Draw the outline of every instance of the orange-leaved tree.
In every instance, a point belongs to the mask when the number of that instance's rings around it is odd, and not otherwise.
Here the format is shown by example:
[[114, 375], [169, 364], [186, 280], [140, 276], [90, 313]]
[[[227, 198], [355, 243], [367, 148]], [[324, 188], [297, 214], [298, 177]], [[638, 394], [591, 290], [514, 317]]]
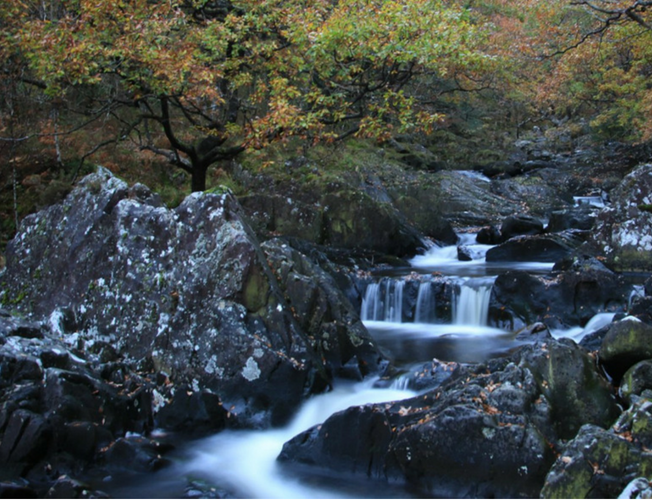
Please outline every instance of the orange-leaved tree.
[[652, 89], [649, 83], [652, 78], [652, 2], [632, 0], [521, 0], [510, 2], [503, 0], [483, 0], [478, 3], [497, 28], [493, 35], [495, 49], [504, 52], [503, 59], [512, 63], [508, 65], [515, 87], [540, 107], [558, 114], [569, 112], [574, 114], [582, 110], [592, 118], [594, 129], [613, 139], [652, 140]]
[[[193, 191], [205, 190], [207, 168], [218, 161], [231, 159], [249, 148], [260, 148], [272, 142], [299, 135], [309, 141], [332, 141], [352, 135], [383, 138], [398, 132], [429, 129], [441, 119], [430, 93], [414, 84], [421, 76], [440, 77], [480, 74], [496, 64], [482, 49], [486, 26], [472, 21], [466, 8], [440, 0], [51, 0], [49, 10], [30, 0], [4, 0], [0, 52], [5, 55], [1, 77], [18, 79], [24, 84], [35, 84], [60, 102], [74, 98], [87, 103], [86, 111], [112, 117], [121, 125], [118, 139], [131, 139], [191, 174]], [[167, 143], [156, 141], [154, 131], [162, 131]]]

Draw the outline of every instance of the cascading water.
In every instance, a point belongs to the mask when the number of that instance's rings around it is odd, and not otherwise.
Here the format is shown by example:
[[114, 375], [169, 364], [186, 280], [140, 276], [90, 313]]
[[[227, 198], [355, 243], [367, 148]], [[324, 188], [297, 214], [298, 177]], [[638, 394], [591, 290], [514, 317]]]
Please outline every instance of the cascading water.
[[414, 323], [436, 323], [436, 298], [432, 291], [432, 285], [428, 280], [420, 283], [418, 291], [414, 319]]
[[454, 324], [484, 326], [488, 325], [488, 314], [491, 291], [495, 278], [478, 278], [466, 280], [461, 284], [455, 300], [453, 303], [453, 320]]
[[364, 321], [380, 321], [401, 323], [402, 319], [402, 315], [403, 291], [405, 283], [403, 280], [397, 280], [385, 279], [378, 283], [373, 283], [368, 285], [362, 302], [361, 313], [361, 319]]
[[[395, 379], [387, 389], [372, 388], [373, 380], [354, 384], [339, 381], [332, 392], [308, 400], [291, 424], [282, 429], [259, 431], [225, 431], [191, 445], [173, 469], [169, 468], [153, 479], [162, 489], [146, 485], [147, 498], [155, 490], [160, 496], [191, 497], [183, 488], [190, 480], [224, 486], [226, 494], [240, 497], [280, 498], [359, 497], [395, 496], [405, 498], [411, 494], [407, 491], [389, 492], [391, 486], [382, 482], [378, 484], [379, 491], [368, 490], [375, 483], [352, 485], [346, 477], [332, 476], [325, 480], [315, 477], [303, 482], [274, 461], [285, 442], [311, 426], [325, 420], [332, 412], [367, 402], [395, 401], [416, 394], [406, 390], [414, 380], [414, 373], [435, 358], [442, 361], [477, 362], [508, 352], [514, 345], [512, 333], [487, 326], [489, 301], [494, 280], [482, 257], [485, 248], [478, 246], [470, 253], [476, 261], [463, 263], [458, 262], [456, 247], [436, 248], [412, 262], [414, 271], [423, 265], [418, 288], [404, 288], [410, 280], [385, 277], [367, 286], [361, 309], [361, 318], [380, 346], [384, 348], [397, 368], [404, 369], [404, 375]], [[554, 337], [575, 335], [578, 339], [611, 320], [614, 316], [602, 313], [579, 331], [553, 332]], [[135, 488], [113, 493], [114, 497], [134, 497]], [[414, 322], [406, 321], [413, 313], [402, 308], [409, 303], [414, 304]], [[465, 245], [474, 245], [470, 236], [465, 236], [460, 242]], [[552, 264], [537, 265], [537, 271], [549, 269]], [[432, 274], [436, 270], [438, 274], [436, 286]], [[523, 268], [521, 262], [513, 268]], [[449, 303], [452, 311], [446, 313]], [[439, 307], [441, 317], [436, 316]]]

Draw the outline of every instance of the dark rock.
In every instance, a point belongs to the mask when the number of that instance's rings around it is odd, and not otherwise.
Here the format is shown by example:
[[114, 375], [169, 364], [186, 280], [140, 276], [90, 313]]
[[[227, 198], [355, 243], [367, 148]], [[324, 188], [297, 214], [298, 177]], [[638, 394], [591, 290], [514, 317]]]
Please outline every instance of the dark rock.
[[587, 236], [585, 233], [572, 230], [560, 233], [528, 236], [516, 236], [499, 245], [488, 250], [486, 256], [487, 262], [507, 261], [520, 262], [555, 262], [567, 256], [581, 244]]
[[559, 210], [567, 208], [573, 203], [572, 197], [567, 188], [560, 180], [560, 170], [556, 168], [539, 168], [540, 166], [524, 163], [523, 170], [537, 168], [536, 171], [526, 172], [523, 176], [492, 180], [491, 189], [493, 194], [517, 205], [517, 208], [507, 215], [523, 212], [523, 206], [527, 207], [527, 212], [535, 216], [544, 217], [552, 210]]
[[324, 236], [323, 243], [336, 247], [353, 248], [360, 248], [398, 256], [414, 255], [422, 245], [421, 238], [421, 233], [402, 220], [391, 204], [382, 204], [376, 202], [368, 196], [361, 193], [343, 191], [325, 195], [322, 200], [324, 208]]
[[24, 485], [20, 485], [8, 482], [0, 482], [0, 498], [5, 499], [17, 499], [38, 498], [38, 493], [29, 487]]
[[647, 324], [652, 325], [652, 296], [647, 296], [643, 297], [635, 297], [628, 312], [632, 316], [638, 319]]
[[261, 246], [291, 309], [302, 329], [309, 332], [321, 332], [321, 337], [311, 344], [313, 349], [325, 361], [335, 374], [341, 376], [340, 370], [350, 362], [355, 366], [358, 374], [356, 378], [361, 379], [370, 373], [379, 371], [382, 362], [375, 343], [360, 320], [358, 313], [340, 290], [333, 277], [320, 268], [314, 260], [294, 249], [279, 239], [266, 242]]
[[457, 248], [457, 252], [458, 260], [461, 261], [472, 261], [473, 257], [471, 252], [469, 248], [465, 246], [458, 246]]
[[570, 339], [562, 339], [555, 341], [551, 340], [523, 347], [516, 356], [520, 359], [520, 365], [528, 367], [533, 373], [542, 393], [549, 403], [552, 417], [557, 434], [563, 439], [571, 439], [583, 424], [589, 423], [606, 427], [610, 425], [620, 413], [611, 387], [605, 379], [599, 375], [595, 368], [595, 362], [586, 352]]
[[517, 331], [515, 337], [514, 337], [516, 341], [530, 342], [543, 342], [552, 339], [552, 337], [548, 326], [540, 322], [539, 322], [529, 325]]
[[608, 426], [619, 413], [608, 384], [596, 373], [591, 359], [572, 342], [561, 342], [550, 339], [519, 350], [511, 360], [505, 359], [474, 367], [457, 367], [439, 388], [400, 402], [349, 408], [332, 416], [323, 423], [304, 432], [285, 444], [279, 459], [285, 462], [297, 462], [370, 477], [407, 481], [423, 495], [453, 497], [492, 497], [537, 496], [553, 459], [553, 449], [558, 448], [560, 436], [570, 437], [586, 419]]
[[585, 271], [568, 271], [557, 274], [553, 277], [535, 276], [522, 271], [509, 271], [499, 275], [493, 285], [489, 313], [491, 323], [512, 330], [516, 330], [537, 322], [542, 322], [551, 328], [566, 328], [586, 324], [592, 317], [601, 312], [626, 311], [631, 287], [619, 274], [593, 268]]
[[652, 296], [652, 276], [651, 276], [645, 280], [644, 287], [645, 295], [648, 296]]
[[93, 490], [91, 486], [83, 482], [64, 475], [58, 478], [54, 484], [49, 489], [45, 498], [52, 499], [67, 499], [110, 498], [107, 494], [99, 491]]
[[599, 350], [605, 337], [609, 330], [609, 325], [601, 328], [584, 336], [579, 343], [580, 346], [589, 352], [595, 352]]
[[543, 233], [543, 223], [538, 219], [534, 217], [526, 215], [517, 215], [515, 216], [510, 216], [503, 220], [500, 230], [501, 236], [501, 240], [504, 242], [516, 236], [527, 235], [535, 235]]
[[91, 460], [99, 448], [100, 444], [109, 444], [100, 442], [99, 424], [87, 421], [76, 421], [74, 422], [65, 422], [63, 431], [59, 431], [62, 450], [82, 460]]
[[618, 382], [624, 373], [637, 363], [652, 358], [652, 326], [630, 317], [612, 324], [602, 343], [599, 353], [599, 358], [606, 371]]
[[43, 338], [43, 329], [41, 324], [37, 323], [32, 323], [22, 322], [13, 330], [12, 334], [16, 336], [28, 339], [32, 339]]
[[550, 215], [548, 224], [546, 230], [551, 233], [564, 231], [570, 229], [587, 230], [591, 230], [595, 224], [596, 216], [595, 210], [585, 206], [566, 209], [565, 210], [553, 211]]
[[[507, 199], [492, 190], [493, 182], [485, 178], [481, 178], [458, 171], [441, 171], [433, 175], [432, 181], [438, 185], [442, 196], [447, 202], [441, 205], [441, 214], [452, 223], [457, 226], [482, 226], [492, 224], [496, 224], [505, 217], [518, 212], [522, 209], [517, 201]], [[420, 205], [422, 211], [424, 205]]]
[[[348, 359], [357, 356], [359, 333], [348, 324], [331, 322], [331, 328], [306, 332], [297, 320], [239, 206], [231, 194], [194, 193], [174, 210], [166, 209], [143, 185], [131, 188], [104, 170], [83, 179], [62, 203], [25, 218], [19, 234], [7, 247], [7, 266], [2, 278], [4, 297], [21, 311], [51, 318], [57, 314], [59, 326], [63, 331], [66, 310], [80, 328], [75, 334], [77, 348], [87, 349], [103, 363], [126, 360], [140, 366], [146, 361], [154, 371], [167, 373], [174, 383], [212, 391], [224, 402], [240, 425], [265, 426], [284, 422], [306, 395], [328, 386], [330, 370], [313, 348], [324, 340], [331, 343], [335, 337], [349, 350], [343, 356]], [[417, 233], [406, 229], [391, 207], [382, 207], [367, 197], [342, 193], [329, 197], [328, 242], [335, 244], [364, 247], [370, 245], [395, 253], [409, 253], [421, 243]], [[58, 403], [73, 420], [95, 420], [90, 414], [98, 406], [85, 396], [84, 403], [66, 397]], [[116, 414], [111, 417], [119, 428], [128, 424]], [[147, 425], [145, 416], [132, 415], [140, 425]], [[324, 326], [329, 322], [314, 321], [308, 324]], [[125, 411], [134, 401], [120, 403]], [[360, 232], [364, 226], [369, 240]], [[367, 357], [369, 344], [362, 347]], [[120, 378], [118, 371], [110, 375]]]
[[252, 194], [238, 198], [243, 207], [252, 226], [257, 233], [263, 235], [273, 234], [301, 238], [319, 244], [323, 243], [322, 239], [323, 231], [323, 217], [322, 210], [316, 204], [312, 205], [299, 200], [277, 195]]
[[25, 470], [37, 462], [48, 448], [52, 435], [52, 427], [41, 415], [22, 409], [18, 409], [12, 413], [5, 429], [0, 447], [0, 464], [21, 464]]
[[103, 460], [109, 470], [136, 472], [153, 472], [170, 465], [170, 461], [161, 456], [161, 444], [154, 440], [138, 436], [133, 436], [128, 438], [119, 438], [106, 449], [103, 453]]
[[494, 245], [501, 243], [501, 236], [499, 228], [495, 226], [484, 226], [477, 234], [476, 239], [477, 243], [481, 244]]
[[176, 388], [172, 401], [164, 405], [156, 415], [157, 426], [174, 431], [182, 431], [190, 433], [206, 434], [208, 432], [216, 432], [225, 428], [228, 412], [223, 406], [218, 396], [205, 390], [195, 392], [184, 386]]
[[40, 357], [42, 364], [43, 368], [52, 368], [69, 369], [71, 362], [70, 357], [68, 353], [54, 350], [51, 350], [42, 352]]
[[644, 360], [646, 361], [641, 361], [632, 366], [623, 376], [620, 386], [619, 395], [630, 405], [632, 401], [632, 396], [639, 396], [647, 389], [652, 389], [652, 360]]
[[594, 425], [585, 425], [579, 431], [576, 437], [570, 441], [552, 467], [541, 491], [541, 498], [617, 498], [629, 481], [639, 476], [649, 476], [652, 471], [652, 454], [643, 452], [627, 440], [613, 432]]

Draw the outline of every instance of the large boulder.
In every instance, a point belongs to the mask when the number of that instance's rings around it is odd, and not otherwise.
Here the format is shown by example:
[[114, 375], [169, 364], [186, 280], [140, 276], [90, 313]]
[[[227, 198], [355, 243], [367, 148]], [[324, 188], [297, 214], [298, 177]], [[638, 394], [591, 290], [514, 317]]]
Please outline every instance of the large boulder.
[[631, 498], [619, 496], [634, 479], [641, 477], [649, 477], [652, 473], [652, 454], [649, 450], [652, 427], [651, 402], [647, 399], [641, 398], [611, 426], [606, 429], [593, 425], [586, 425], [582, 427], [575, 438], [568, 443], [549, 472], [541, 492], [541, 498]]
[[635, 169], [623, 179], [619, 186], [610, 192], [611, 205], [603, 209], [598, 215], [592, 238], [604, 250], [609, 266], [620, 271], [648, 271], [652, 265], [652, 193], [652, 164], [644, 164]]
[[[267, 425], [287, 420], [306, 393], [323, 388], [329, 379], [328, 370], [314, 349], [321, 340], [322, 331], [306, 331], [300, 325], [267, 262], [267, 258], [244, 219], [236, 199], [228, 193], [193, 193], [177, 209], [167, 209], [144, 185], [129, 186], [103, 169], [84, 179], [62, 203], [25, 218], [17, 236], [7, 247], [7, 268], [2, 279], [3, 301], [24, 312], [47, 317], [60, 309], [71, 310], [88, 342], [110, 344], [120, 358], [131, 360], [150, 360], [156, 370], [165, 372], [176, 384], [185, 384], [197, 391], [207, 389], [218, 395], [242, 425]], [[356, 355], [355, 347], [348, 346], [343, 362]], [[345, 338], [348, 333], [344, 326], [338, 334]]]
[[652, 358], [652, 326], [642, 322], [634, 317], [628, 316], [622, 320], [611, 324], [609, 329], [603, 340], [599, 353], [600, 362], [611, 376], [618, 380], [622, 377], [624, 373], [637, 363]]
[[509, 497], [536, 494], [553, 459], [548, 439], [549, 409], [545, 398], [541, 398], [531, 373], [511, 363], [503, 362], [491, 373], [486, 373], [486, 367], [462, 370], [440, 388], [401, 402], [353, 407], [333, 415], [322, 424], [306, 431], [285, 444], [279, 458], [283, 462], [296, 462], [379, 479], [406, 481], [423, 494], [446, 497]]
[[487, 262], [555, 262], [568, 256], [583, 243], [588, 235], [584, 231], [569, 230], [559, 233], [515, 236], [487, 251], [486, 258]]
[[393, 206], [388, 203], [379, 203], [364, 193], [353, 191], [341, 191], [343, 192], [325, 194], [321, 202], [324, 207], [324, 226], [322, 243], [337, 247], [369, 250], [399, 256], [412, 256], [423, 246], [421, 234], [398, 214]]
[[594, 266], [580, 269], [574, 268], [548, 276], [536, 276], [523, 271], [509, 271], [499, 275], [493, 285], [489, 313], [491, 323], [514, 331], [535, 322], [542, 322], [552, 328], [565, 328], [575, 326], [584, 326], [592, 317], [601, 312], [621, 312], [627, 310], [629, 296], [631, 287], [622, 276], [600, 267]]
[[547, 337], [505, 359], [493, 360], [484, 365], [468, 366], [455, 365], [436, 389], [400, 402], [353, 407], [333, 415], [322, 424], [305, 431], [286, 443], [279, 457], [282, 462], [301, 463], [391, 481], [405, 481], [416, 488], [419, 494], [448, 497], [536, 497], [557, 451], [585, 423], [607, 426], [612, 424], [619, 412], [611, 387], [596, 370], [592, 359], [571, 341], [558, 341]]
[[542, 221], [535, 217], [524, 215], [513, 215], [515, 216], [510, 216], [503, 220], [500, 230], [502, 241], [506, 241], [512, 237], [524, 235], [535, 235], [543, 233], [543, 225]]

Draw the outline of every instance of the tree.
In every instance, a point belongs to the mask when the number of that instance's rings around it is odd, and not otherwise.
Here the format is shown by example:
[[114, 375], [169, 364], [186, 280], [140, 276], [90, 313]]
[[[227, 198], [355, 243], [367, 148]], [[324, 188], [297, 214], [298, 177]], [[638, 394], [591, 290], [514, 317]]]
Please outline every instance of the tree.
[[[50, 10], [28, 0], [5, 0], [0, 51], [5, 53], [3, 75], [40, 86], [49, 95], [78, 105], [89, 117], [110, 116], [121, 124], [118, 140], [131, 139], [144, 148], [166, 157], [169, 162], [191, 173], [193, 192], [206, 189], [206, 170], [216, 162], [231, 159], [250, 148], [262, 148], [269, 143], [297, 136], [309, 141], [335, 141], [351, 135], [384, 138], [398, 132], [429, 129], [441, 120], [433, 94], [414, 84], [422, 76], [454, 77], [461, 79], [487, 71], [496, 62], [482, 51], [484, 25], [471, 22], [468, 9], [440, 0], [51, 0]], [[156, 130], [163, 131], [167, 144], [156, 143]]]

